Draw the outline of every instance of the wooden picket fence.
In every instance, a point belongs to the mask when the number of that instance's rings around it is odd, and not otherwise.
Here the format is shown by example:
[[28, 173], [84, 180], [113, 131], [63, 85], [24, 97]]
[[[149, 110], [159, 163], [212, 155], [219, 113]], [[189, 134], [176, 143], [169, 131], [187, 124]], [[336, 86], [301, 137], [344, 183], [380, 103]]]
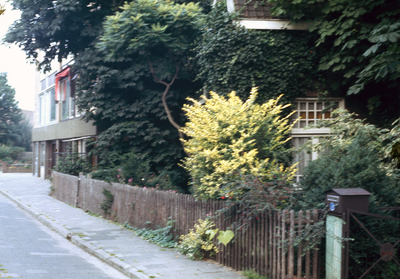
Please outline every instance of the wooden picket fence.
[[[98, 206], [104, 199], [102, 192], [105, 187], [114, 195], [111, 218], [115, 218], [121, 223], [127, 222], [133, 227], [154, 229], [164, 227], [169, 218], [175, 221], [173, 234], [177, 239], [180, 235], [187, 234], [192, 229], [199, 219], [204, 219], [210, 214], [214, 216], [216, 212], [225, 206], [225, 202], [221, 200], [217, 201], [213, 200], [203, 201], [196, 200], [193, 196], [188, 195], [129, 186], [116, 183], [107, 183], [82, 176], [78, 178], [59, 173], [53, 172], [53, 187], [57, 198], [78, 207], [99, 214], [104, 214]], [[274, 211], [264, 212], [252, 219], [247, 230], [243, 233], [238, 233], [233, 241], [226, 246], [218, 244], [219, 253], [211, 258], [221, 264], [239, 271], [253, 269], [259, 273], [271, 279], [301, 279], [319, 278], [318, 269], [318, 249], [310, 250], [303, 253], [301, 244], [295, 247], [281, 244], [284, 243], [292, 244], [295, 236], [300, 234], [299, 228], [303, 228], [318, 219], [318, 210], [296, 212]], [[226, 230], [233, 222], [237, 222], [241, 216], [242, 212], [239, 208], [235, 208], [228, 213], [213, 220], [219, 230]], [[78, 183], [76, 187], [72, 187], [74, 183]]]

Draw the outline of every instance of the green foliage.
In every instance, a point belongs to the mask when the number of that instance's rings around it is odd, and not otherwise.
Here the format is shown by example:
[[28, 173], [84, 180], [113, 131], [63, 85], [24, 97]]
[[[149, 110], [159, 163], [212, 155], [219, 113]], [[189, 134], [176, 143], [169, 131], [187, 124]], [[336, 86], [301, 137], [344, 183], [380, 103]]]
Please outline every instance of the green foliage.
[[18, 104], [15, 100], [15, 90], [8, 84], [7, 75], [6, 73], [0, 73], [0, 137], [0, 144], [2, 144], [26, 147], [26, 143], [22, 138], [31, 132], [29, 129], [23, 129], [23, 123], [21, 123], [23, 116]]
[[0, 144], [0, 160], [5, 161], [13, 161], [18, 160], [20, 156], [25, 150], [25, 149], [21, 147], [9, 146], [2, 144]]
[[[382, 215], [396, 217], [392, 211], [381, 211], [378, 207], [393, 206], [399, 206], [400, 200], [400, 188], [399, 171], [396, 167], [396, 159], [391, 156], [390, 152], [400, 136], [398, 127], [391, 130], [380, 129], [359, 119], [355, 119], [353, 115], [339, 110], [333, 120], [319, 122], [318, 127], [327, 127], [331, 129], [330, 136], [319, 139], [319, 143], [311, 147], [313, 151], [317, 151], [320, 155], [305, 168], [304, 176], [300, 182], [300, 186], [303, 190], [297, 201], [297, 205], [304, 208], [324, 208], [324, 192], [333, 188], [362, 188], [372, 193], [369, 202], [369, 212]], [[362, 263], [370, 267], [376, 260], [373, 253], [368, 252], [376, 250], [376, 243], [352, 220], [351, 237], [355, 241], [350, 241], [350, 277], [358, 278], [361, 274], [357, 267]], [[384, 243], [388, 242], [395, 243], [397, 239], [400, 226], [400, 222], [365, 216], [356, 215], [359, 219], [375, 237]], [[378, 265], [373, 269], [378, 273], [367, 278], [376, 278], [392, 269], [391, 262], [384, 265]]]
[[[222, 185], [235, 181], [239, 173], [256, 175], [267, 181], [273, 177], [278, 169], [281, 174], [289, 177], [293, 175], [294, 167], [285, 167], [275, 160], [285, 151], [284, 145], [288, 140], [288, 134], [292, 126], [288, 123], [290, 115], [282, 117], [282, 110], [288, 106], [278, 105], [279, 97], [276, 101], [272, 99], [262, 105], [256, 104], [257, 90], [253, 89], [248, 100], [243, 102], [232, 92], [227, 99], [212, 92], [210, 99], [205, 99], [205, 104], [191, 99], [193, 106], [185, 105], [184, 109], [189, 120], [182, 130], [190, 139], [184, 142], [186, 152], [191, 155], [183, 161], [183, 165], [192, 177], [194, 185], [194, 193], [202, 199], [217, 198], [224, 194], [221, 190]], [[236, 196], [240, 193], [233, 192], [229, 196]]]
[[270, 178], [261, 177], [256, 174], [252, 174], [242, 175], [244, 174], [235, 175], [234, 181], [224, 184], [222, 188], [223, 198], [226, 202], [224, 207], [217, 212], [217, 216], [228, 216], [240, 207], [240, 214], [238, 219], [229, 225], [238, 233], [244, 233], [253, 222], [259, 219], [260, 214], [263, 212], [280, 209], [289, 210], [293, 205], [294, 200], [293, 193], [292, 177], [288, 177], [287, 174], [278, 169], [272, 171]]
[[173, 240], [173, 236], [172, 233], [174, 221], [170, 217], [166, 227], [154, 230], [143, 228], [145, 229], [140, 229], [134, 228], [130, 226], [126, 223], [125, 222], [124, 227], [129, 229], [135, 231], [136, 235], [140, 236], [143, 239], [162, 247], [169, 248], [173, 248], [175, 247], [177, 243]]
[[215, 226], [213, 222], [207, 219], [203, 220], [199, 219], [197, 224], [195, 224], [194, 229], [190, 229], [189, 233], [180, 237], [180, 241], [177, 247], [178, 251], [182, 254], [186, 255], [189, 259], [196, 260], [202, 260], [204, 257], [206, 252], [210, 252], [211, 255], [218, 253], [218, 249], [209, 238], [209, 231]]
[[[364, 88], [366, 83], [373, 81], [382, 81], [389, 80], [392, 82], [398, 83], [400, 76], [400, 61], [399, 57], [400, 51], [400, 22], [396, 22], [391, 25], [389, 21], [383, 21], [371, 31], [371, 35], [368, 40], [374, 44], [362, 55], [371, 58], [369, 64], [359, 73], [357, 83], [350, 88], [349, 94], [355, 94], [360, 92]], [[395, 84], [391, 85], [395, 87]]]
[[[234, 232], [230, 230], [222, 231], [218, 229], [213, 229], [215, 230], [209, 230], [205, 232], [208, 234], [209, 234], [209, 240], [213, 240], [216, 234], [217, 235], [217, 238], [220, 244], [221, 243], [225, 245], [225, 246], [234, 238], [235, 234]], [[218, 236], [217, 234], [218, 233]]]
[[[185, 121], [181, 109], [186, 97], [193, 96], [200, 84], [192, 82], [195, 76], [193, 65], [189, 61], [191, 44], [198, 33], [200, 17], [200, 8], [193, 4], [177, 4], [167, 1], [155, 1], [141, 0], [127, 3], [121, 11], [108, 18], [104, 25], [104, 32], [95, 49], [88, 49], [77, 57], [75, 67], [81, 74], [77, 84], [78, 106], [85, 112], [85, 120], [95, 120], [103, 132], [96, 143], [96, 153], [103, 159], [115, 154], [117, 157], [133, 147], [139, 154], [145, 154], [150, 161], [151, 171], [157, 175], [167, 171], [172, 183], [184, 189], [187, 187], [187, 175], [176, 164], [185, 156], [175, 126], [179, 126]], [[166, 87], [164, 83], [173, 84]]]
[[[138, 1], [126, 2], [122, 8], [122, 11], [108, 17], [104, 24], [104, 31], [97, 45], [101, 50], [108, 52], [107, 59], [112, 61], [122, 56], [130, 56], [133, 54], [139, 55], [146, 65], [148, 58], [152, 63], [159, 59], [164, 59], [173, 64], [173, 60], [168, 56], [177, 57], [181, 56], [181, 52], [189, 50], [198, 32], [200, 22], [202, 17], [201, 10], [195, 3], [181, 4], [176, 4], [170, 1], [156, 0], [136, 0]], [[175, 72], [175, 69], [169, 70], [167, 64], [163, 62], [159, 69], [162, 73], [161, 76], [165, 77]], [[166, 74], [163, 71], [167, 69]]]
[[111, 210], [114, 199], [114, 195], [109, 191], [105, 188], [104, 188], [102, 192], [105, 198], [104, 199], [100, 204], [100, 208], [103, 210], [105, 215], [113, 213], [111, 211]]
[[316, 49], [315, 45], [316, 35], [302, 31], [286, 30], [275, 30], [271, 31], [263, 30], [249, 30], [235, 23], [239, 16], [227, 12], [225, 1], [218, 1], [212, 11], [208, 14], [196, 49], [199, 70], [198, 79], [204, 82], [204, 91], [207, 92], [211, 90], [225, 96], [231, 91], [235, 91], [242, 100], [248, 99], [251, 87], [259, 87], [258, 103], [263, 103], [282, 94], [284, 103], [292, 102], [295, 97], [303, 96], [306, 89], [313, 90], [317, 81], [321, 78], [317, 70], [321, 54]]
[[267, 277], [259, 275], [255, 270], [246, 270], [242, 272], [244, 276], [245, 276], [249, 279], [268, 279]]
[[14, 9], [21, 11], [21, 18], [15, 22], [10, 28], [5, 38], [5, 42], [12, 44], [16, 44], [24, 50], [28, 58], [34, 61], [38, 56], [38, 49], [44, 52], [44, 60], [40, 62], [40, 66], [48, 70], [50, 69], [50, 64], [53, 59], [61, 60], [62, 58], [66, 58], [68, 54], [76, 54], [80, 53], [93, 42], [101, 31], [102, 24], [105, 16], [112, 14], [124, 2], [112, 0], [98, 1], [85, 0], [81, 1], [59, 0], [58, 1], [46, 0], [35, 2], [28, 0], [12, 0], [11, 3]]
[[80, 172], [84, 173], [88, 173], [92, 171], [92, 167], [90, 161], [85, 155], [73, 152], [68, 152], [59, 154], [57, 161], [57, 162], [54, 168], [55, 171], [67, 174], [72, 175], [78, 176]]
[[[319, 37], [316, 43], [318, 52], [322, 52], [323, 56], [320, 61], [319, 70], [328, 71], [329, 75], [323, 85], [327, 89], [332, 92], [355, 94], [360, 94], [360, 98], [354, 98], [356, 102], [363, 103], [363, 99], [369, 101], [368, 111], [371, 115], [371, 120], [381, 125], [390, 126], [391, 122], [399, 117], [398, 103], [400, 99], [398, 94], [399, 82], [399, 27], [400, 1], [384, 0], [371, 1], [367, 0], [288, 0], [271, 0], [267, 2], [275, 4], [275, 13], [287, 15], [296, 21], [303, 20], [312, 22], [309, 30]], [[364, 113], [363, 108], [358, 109]]]
[[[131, 149], [131, 150], [121, 155], [116, 152], [107, 152], [107, 157], [103, 159], [103, 163], [98, 165], [96, 170], [91, 173], [93, 179], [103, 180], [109, 182], [115, 182], [137, 186], [156, 189], [159, 190], [180, 192], [184, 191], [177, 185], [173, 183], [180, 180], [179, 179], [180, 172], [175, 172], [172, 170], [164, 170], [158, 173], [151, 172], [151, 162], [147, 156], [136, 152], [135, 149]], [[104, 163], [108, 161], [108, 165]]]
[[305, 206], [310, 206], [322, 208], [324, 205], [324, 192], [333, 188], [363, 188], [372, 193], [373, 197], [371, 204], [375, 208], [381, 206], [396, 206], [400, 201], [400, 183], [398, 179], [398, 172], [396, 169], [396, 160], [390, 155], [394, 142], [387, 139], [399, 137], [399, 130], [392, 130], [390, 135], [389, 130], [376, 128], [375, 125], [365, 124], [363, 120], [353, 118], [354, 115], [339, 110], [334, 120], [320, 121], [317, 127], [328, 127], [332, 136], [320, 138], [318, 144], [311, 146], [312, 150], [321, 154], [319, 158], [309, 163], [305, 170], [304, 175], [300, 183], [301, 188], [304, 190], [304, 200]]

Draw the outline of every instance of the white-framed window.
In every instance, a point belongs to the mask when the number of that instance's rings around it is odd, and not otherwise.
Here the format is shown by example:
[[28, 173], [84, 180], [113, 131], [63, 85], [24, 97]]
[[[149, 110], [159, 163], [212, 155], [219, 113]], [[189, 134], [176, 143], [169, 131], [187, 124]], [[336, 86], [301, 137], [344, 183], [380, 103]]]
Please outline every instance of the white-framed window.
[[59, 80], [60, 100], [61, 120], [65, 120], [77, 117], [81, 116], [77, 109], [75, 102], [75, 92], [74, 81], [69, 79], [68, 77], [63, 79]]
[[[316, 98], [297, 98], [294, 104], [294, 108], [295, 112], [292, 117], [293, 120], [300, 118], [297, 123], [293, 126], [291, 133], [292, 139], [292, 145], [297, 149], [309, 140], [318, 141], [318, 136], [328, 135], [331, 130], [328, 128], [314, 128], [304, 129], [310, 125], [315, 124], [322, 119], [331, 119], [331, 111], [337, 108], [345, 108], [344, 99], [340, 98], [330, 98], [324, 101], [319, 100]], [[294, 161], [298, 163], [297, 167], [298, 169], [295, 176], [295, 183], [299, 182], [304, 172], [304, 169], [311, 160], [315, 160], [318, 156], [317, 152], [308, 153], [304, 151], [294, 153], [293, 157]], [[327, 112], [322, 113], [326, 108], [330, 108]]]
[[55, 87], [55, 75], [54, 73], [42, 79], [40, 83], [41, 91], [39, 94], [39, 125], [46, 125], [52, 122], [56, 121], [56, 110]]

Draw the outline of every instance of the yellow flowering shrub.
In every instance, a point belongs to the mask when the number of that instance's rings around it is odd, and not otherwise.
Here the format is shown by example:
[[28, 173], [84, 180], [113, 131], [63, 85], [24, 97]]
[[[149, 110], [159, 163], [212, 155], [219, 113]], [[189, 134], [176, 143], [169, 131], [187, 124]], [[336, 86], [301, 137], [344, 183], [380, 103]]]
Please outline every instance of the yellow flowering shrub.
[[203, 220], [199, 219], [197, 224], [195, 224], [194, 229], [191, 229], [189, 233], [180, 237], [180, 241], [177, 247], [178, 251], [186, 256], [190, 259], [196, 260], [200, 260], [204, 258], [204, 254], [209, 251], [211, 255], [218, 253], [218, 248], [214, 245], [213, 241], [209, 239], [209, 231], [215, 226], [213, 222], [207, 219]]
[[295, 166], [285, 167], [275, 161], [274, 154], [283, 148], [284, 144], [290, 139], [288, 135], [292, 127], [290, 123], [290, 115], [282, 116], [283, 110], [289, 106], [278, 104], [280, 98], [272, 99], [261, 105], [255, 103], [257, 96], [257, 89], [253, 88], [248, 100], [244, 102], [232, 92], [226, 98], [210, 91], [210, 98], [206, 99], [204, 104], [193, 99], [188, 99], [194, 103], [183, 108], [189, 120], [181, 131], [187, 135], [189, 139], [184, 141], [185, 150], [191, 156], [184, 159], [182, 166], [192, 175], [194, 194], [203, 199], [222, 197], [221, 186], [235, 180], [235, 174], [252, 174], [268, 180], [275, 174], [277, 169], [288, 177], [294, 176]]

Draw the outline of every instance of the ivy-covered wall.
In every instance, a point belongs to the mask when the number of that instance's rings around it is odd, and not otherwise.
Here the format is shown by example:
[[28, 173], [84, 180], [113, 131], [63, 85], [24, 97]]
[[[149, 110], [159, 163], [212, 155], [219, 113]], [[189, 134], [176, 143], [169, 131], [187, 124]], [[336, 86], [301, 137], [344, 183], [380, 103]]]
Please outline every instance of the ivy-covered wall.
[[220, 94], [227, 94], [233, 90], [243, 99], [247, 98], [251, 88], [255, 86], [259, 87], [259, 93], [258, 102], [262, 103], [283, 94], [282, 102], [291, 102], [295, 97], [304, 96], [307, 91], [314, 91], [318, 83], [322, 78], [321, 73], [317, 71], [321, 54], [317, 51], [315, 44], [316, 36], [306, 31], [288, 30], [250, 30], [236, 24], [237, 15], [228, 13], [225, 5], [224, 1], [218, 3], [214, 9], [208, 14], [202, 38], [198, 41], [197, 58], [199, 70], [198, 78], [204, 81], [205, 92], [212, 90]]

